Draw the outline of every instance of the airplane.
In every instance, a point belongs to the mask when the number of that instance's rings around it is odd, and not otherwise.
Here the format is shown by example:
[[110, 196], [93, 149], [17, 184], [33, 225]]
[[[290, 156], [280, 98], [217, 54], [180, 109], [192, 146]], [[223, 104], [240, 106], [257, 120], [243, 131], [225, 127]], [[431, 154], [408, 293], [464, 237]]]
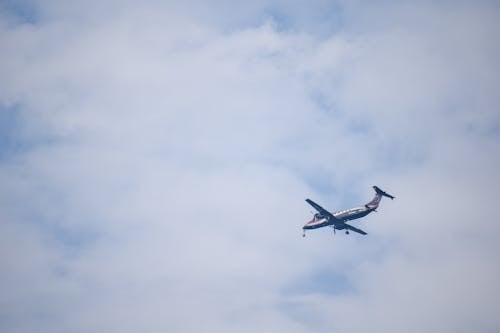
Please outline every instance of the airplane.
[[374, 198], [369, 202], [363, 206], [335, 212], [331, 213], [310, 199], [306, 199], [307, 204], [308, 203], [318, 211], [314, 216], [312, 220], [307, 223], [303, 226], [303, 237], [305, 237], [305, 231], [311, 229], [315, 229], [328, 226], [332, 227], [335, 235], [336, 230], [345, 230], [345, 234], [349, 234], [349, 231], [353, 231], [365, 235], [368, 233], [351, 225], [346, 223], [346, 221], [357, 219], [365, 216], [372, 212], [376, 211], [383, 196], [390, 198], [392, 201], [395, 197], [385, 192], [376, 186], [372, 186], [376, 193]]

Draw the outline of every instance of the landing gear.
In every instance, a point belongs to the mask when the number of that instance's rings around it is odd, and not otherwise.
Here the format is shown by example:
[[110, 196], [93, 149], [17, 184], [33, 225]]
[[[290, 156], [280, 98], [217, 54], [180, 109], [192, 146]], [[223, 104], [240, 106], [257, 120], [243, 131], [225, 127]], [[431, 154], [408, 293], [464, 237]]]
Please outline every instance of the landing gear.
[[303, 230], [302, 237], [305, 237], [305, 230]]
[[345, 234], [348, 235], [349, 233], [348, 229], [347, 231], [346, 229]]

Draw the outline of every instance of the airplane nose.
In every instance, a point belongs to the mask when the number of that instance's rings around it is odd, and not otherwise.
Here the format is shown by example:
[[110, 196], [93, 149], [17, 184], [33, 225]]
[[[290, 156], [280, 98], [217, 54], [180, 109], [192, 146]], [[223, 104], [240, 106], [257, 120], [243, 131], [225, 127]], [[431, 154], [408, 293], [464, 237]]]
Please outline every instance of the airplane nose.
[[325, 225], [324, 224], [328, 221], [324, 218], [320, 219], [317, 219], [315, 218], [305, 224], [303, 227], [304, 231], [306, 229], [313, 229], [318, 228]]
[[316, 221], [312, 220], [308, 222], [303, 226], [302, 230], [303, 228], [303, 230], [310, 229], [311, 229], [312, 225], [312, 224]]

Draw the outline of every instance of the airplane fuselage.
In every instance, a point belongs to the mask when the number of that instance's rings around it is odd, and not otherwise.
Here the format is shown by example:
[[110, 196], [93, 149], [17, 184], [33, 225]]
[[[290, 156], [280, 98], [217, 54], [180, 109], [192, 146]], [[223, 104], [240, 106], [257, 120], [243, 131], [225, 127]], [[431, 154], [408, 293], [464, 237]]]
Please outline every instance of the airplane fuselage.
[[374, 211], [375, 210], [370, 208], [364, 207], [356, 207], [350, 209], [336, 212], [332, 213], [336, 220], [325, 217], [320, 214], [316, 214], [313, 219], [306, 224], [302, 229], [315, 229], [327, 226], [335, 226], [336, 229], [340, 230], [344, 229], [343, 222], [345, 222], [363, 217]]

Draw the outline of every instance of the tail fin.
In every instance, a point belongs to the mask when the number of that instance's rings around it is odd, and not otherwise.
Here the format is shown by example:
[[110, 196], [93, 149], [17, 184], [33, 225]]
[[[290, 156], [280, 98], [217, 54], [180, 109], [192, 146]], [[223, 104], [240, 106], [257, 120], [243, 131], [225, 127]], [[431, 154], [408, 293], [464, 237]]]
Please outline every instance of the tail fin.
[[376, 186], [373, 186], [374, 191], [375, 189], [376, 194], [374, 198], [368, 203], [365, 206], [366, 208], [375, 210], [378, 206], [381, 200], [382, 196], [385, 196], [391, 199], [394, 199], [395, 197], [391, 195], [386, 193]]

